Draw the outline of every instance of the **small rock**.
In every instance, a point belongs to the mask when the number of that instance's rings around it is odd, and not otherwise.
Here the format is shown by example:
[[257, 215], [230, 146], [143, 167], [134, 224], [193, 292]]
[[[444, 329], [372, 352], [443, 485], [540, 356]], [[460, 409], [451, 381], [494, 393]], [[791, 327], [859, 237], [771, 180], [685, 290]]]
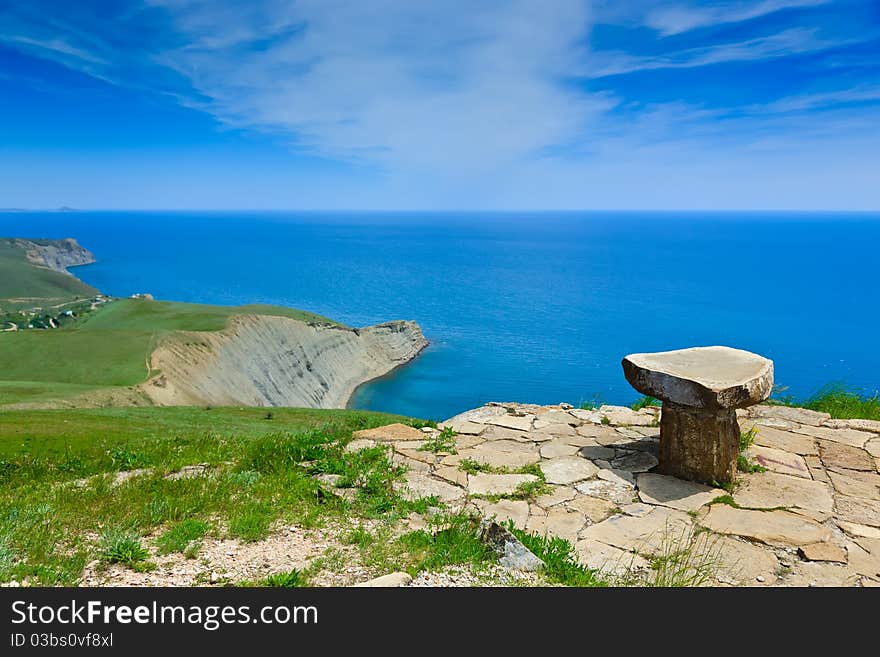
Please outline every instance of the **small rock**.
[[494, 521], [483, 521], [480, 526], [480, 538], [498, 554], [500, 564], [505, 567], [528, 572], [540, 570], [545, 566], [544, 562], [531, 552], [509, 531]]
[[829, 542], [821, 542], [800, 547], [798, 551], [801, 557], [808, 561], [825, 561], [841, 563], [846, 563], [847, 559], [847, 555], [845, 550], [834, 544]]
[[407, 572], [396, 572], [388, 574], [363, 582], [352, 585], [355, 587], [396, 587], [405, 586], [412, 582], [412, 578]]
[[764, 581], [765, 583], [765, 577], [759, 575], [755, 577], [756, 581], [763, 583]]

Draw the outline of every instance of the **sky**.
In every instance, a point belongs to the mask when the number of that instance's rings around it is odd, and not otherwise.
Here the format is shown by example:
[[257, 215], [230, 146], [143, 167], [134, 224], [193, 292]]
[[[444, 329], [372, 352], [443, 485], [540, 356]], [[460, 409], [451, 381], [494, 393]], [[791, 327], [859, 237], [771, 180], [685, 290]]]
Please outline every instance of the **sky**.
[[112, 209], [351, 209], [374, 210], [698, 209], [880, 210], [880, 3], [875, 0], [435, 0], [154, 0], [0, 1], [0, 207]]

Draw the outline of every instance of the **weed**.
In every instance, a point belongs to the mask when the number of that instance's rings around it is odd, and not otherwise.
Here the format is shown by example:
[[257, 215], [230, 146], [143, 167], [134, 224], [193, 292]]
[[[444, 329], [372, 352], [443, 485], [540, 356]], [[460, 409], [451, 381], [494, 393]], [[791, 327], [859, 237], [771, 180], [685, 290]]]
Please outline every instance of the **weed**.
[[692, 527], [683, 528], [680, 533], [672, 532], [667, 525], [661, 543], [659, 552], [650, 559], [651, 574], [645, 584], [652, 587], [690, 587], [701, 586], [714, 578], [721, 563], [720, 537], [703, 530], [699, 530]]
[[253, 542], [263, 539], [268, 535], [270, 526], [274, 515], [267, 504], [256, 504], [252, 503], [235, 511], [230, 517], [228, 531], [230, 536], [239, 538], [246, 542]]
[[533, 553], [545, 563], [545, 575], [549, 581], [567, 586], [580, 587], [598, 587], [607, 585], [595, 572], [579, 563], [576, 552], [570, 542], [560, 537], [542, 536], [516, 528], [512, 521], [508, 521], [505, 526]]
[[610, 425], [611, 423], [609, 418], [605, 415], [603, 415], [600, 421], [602, 425]]
[[660, 407], [661, 405], [660, 401], [650, 396], [644, 396], [638, 400], [631, 405], [632, 410], [637, 411], [642, 409], [646, 407]]
[[421, 530], [402, 535], [398, 540], [399, 545], [411, 554], [412, 563], [409, 567], [410, 573], [414, 575], [424, 570], [438, 570], [447, 566], [464, 564], [481, 565], [495, 561], [496, 557], [493, 551], [479, 539], [478, 522], [469, 516], [462, 514], [443, 517], [438, 522], [443, 528], [433, 533]]
[[739, 442], [739, 452], [737, 460], [737, 469], [742, 472], [751, 473], [760, 472], [764, 472], [768, 469], [759, 464], [751, 462], [746, 455], [747, 450], [752, 446], [756, 437], [758, 431], [757, 427], [753, 427], [747, 431], [741, 432]]
[[164, 554], [174, 552], [185, 552], [191, 544], [204, 536], [209, 529], [209, 525], [204, 521], [193, 519], [187, 519], [179, 522], [163, 533], [156, 541], [160, 554]]
[[100, 552], [101, 558], [110, 563], [117, 563], [132, 567], [146, 560], [150, 553], [142, 545], [139, 538], [134, 534], [117, 530], [108, 530], [102, 537]]
[[441, 452], [452, 454], [456, 454], [455, 443], [455, 437], [457, 434], [452, 427], [447, 426], [435, 436], [425, 441], [424, 445], [419, 449], [422, 451], [428, 451], [436, 453]]
[[287, 572], [269, 574], [262, 582], [263, 586], [270, 587], [295, 588], [309, 586], [308, 580], [303, 571], [295, 569]]

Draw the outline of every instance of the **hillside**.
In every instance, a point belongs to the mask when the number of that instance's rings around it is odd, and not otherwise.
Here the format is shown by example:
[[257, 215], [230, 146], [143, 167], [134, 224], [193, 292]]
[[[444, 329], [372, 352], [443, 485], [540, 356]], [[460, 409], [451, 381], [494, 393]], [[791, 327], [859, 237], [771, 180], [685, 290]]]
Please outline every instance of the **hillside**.
[[[8, 238], [0, 241], [0, 262], [8, 276], [0, 278], [8, 306], [0, 318], [8, 329], [0, 333], [0, 406], [25, 408], [169, 405], [229, 405], [343, 408], [358, 385], [384, 374], [414, 358], [427, 344], [418, 326], [411, 322], [395, 322], [356, 330], [315, 314], [291, 308], [254, 304], [235, 307], [161, 301], [144, 298], [90, 300], [99, 293], [66, 272], [66, 267], [94, 261], [94, 256], [72, 240], [27, 240]], [[77, 295], [86, 294], [87, 300], [72, 303]]]
[[68, 273], [65, 268], [94, 262], [94, 256], [71, 239], [61, 240], [29, 240], [13, 238], [0, 238], [0, 310], [15, 310], [33, 307], [49, 307], [77, 299], [95, 295], [98, 291]]

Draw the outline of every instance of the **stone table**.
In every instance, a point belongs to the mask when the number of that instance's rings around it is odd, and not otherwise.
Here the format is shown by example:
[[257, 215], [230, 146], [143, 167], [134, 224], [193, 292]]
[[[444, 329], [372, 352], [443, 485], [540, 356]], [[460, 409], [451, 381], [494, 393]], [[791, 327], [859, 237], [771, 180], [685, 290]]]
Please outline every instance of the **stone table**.
[[736, 473], [740, 433], [735, 410], [756, 404], [768, 398], [773, 388], [773, 362], [754, 353], [722, 346], [711, 346], [652, 353], [630, 354], [621, 363], [627, 380], [638, 391], [662, 401], [659, 461], [658, 471], [684, 479], [709, 483], [724, 484], [732, 481]]

